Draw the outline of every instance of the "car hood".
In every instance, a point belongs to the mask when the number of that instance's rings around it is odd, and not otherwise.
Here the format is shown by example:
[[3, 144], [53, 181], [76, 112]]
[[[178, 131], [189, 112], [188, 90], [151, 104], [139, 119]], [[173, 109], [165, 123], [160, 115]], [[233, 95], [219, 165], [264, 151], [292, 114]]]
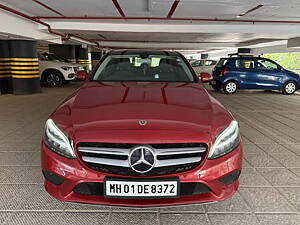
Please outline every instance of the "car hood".
[[293, 71], [289, 71], [291, 70], [284, 69], [284, 72], [288, 73], [294, 77], [295, 78], [299, 78], [300, 76], [300, 75]]
[[[109, 137], [110, 141], [118, 141], [125, 137], [133, 141], [137, 139], [147, 141], [162, 139], [172, 141], [180, 140], [203, 137], [207, 140], [213, 134], [218, 133], [226, 127], [232, 119], [231, 115], [211, 96], [207, 92], [201, 84], [195, 83], [161, 83], [139, 82], [88, 82], [71, 96], [57, 109], [51, 117], [72, 139], [91, 141], [99, 141], [99, 138], [105, 140]], [[146, 120], [147, 124], [143, 126], [139, 124], [139, 120]]]

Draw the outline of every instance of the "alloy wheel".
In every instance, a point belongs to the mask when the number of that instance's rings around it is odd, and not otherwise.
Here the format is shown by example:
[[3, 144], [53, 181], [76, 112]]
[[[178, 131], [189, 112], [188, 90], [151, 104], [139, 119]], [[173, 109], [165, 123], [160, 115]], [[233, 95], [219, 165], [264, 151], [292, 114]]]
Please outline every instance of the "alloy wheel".
[[47, 79], [46, 80], [48, 85], [52, 87], [55, 87], [60, 85], [61, 81], [61, 79], [59, 75], [54, 73], [50, 73], [47, 77]]
[[285, 87], [285, 92], [288, 94], [293, 94], [294, 93], [296, 89], [296, 85], [293, 83], [292, 82], [288, 83]]
[[228, 82], [230, 83], [227, 83], [225, 88], [226, 88], [227, 93], [233, 93], [237, 90], [237, 86], [236, 83], [232, 82]]

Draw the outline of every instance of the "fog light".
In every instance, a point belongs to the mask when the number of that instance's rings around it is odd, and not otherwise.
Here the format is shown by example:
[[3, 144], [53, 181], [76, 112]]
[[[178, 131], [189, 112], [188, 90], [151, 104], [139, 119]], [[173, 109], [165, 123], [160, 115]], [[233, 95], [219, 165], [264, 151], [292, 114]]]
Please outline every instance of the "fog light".
[[64, 178], [61, 177], [51, 172], [44, 170], [42, 171], [44, 176], [46, 180], [54, 184], [59, 185], [63, 183], [64, 182]]
[[239, 170], [237, 171], [235, 171], [219, 179], [219, 181], [225, 185], [229, 185], [233, 183], [233, 182], [239, 178], [241, 171]]

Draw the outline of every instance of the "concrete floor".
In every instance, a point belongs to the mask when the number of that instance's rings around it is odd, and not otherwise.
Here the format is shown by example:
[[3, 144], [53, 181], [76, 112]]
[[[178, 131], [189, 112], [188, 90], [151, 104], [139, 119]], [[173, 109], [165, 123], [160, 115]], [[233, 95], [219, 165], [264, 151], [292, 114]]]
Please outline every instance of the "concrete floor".
[[235, 95], [230, 96], [218, 93], [212, 92], [235, 116], [240, 124], [244, 142], [244, 161], [240, 187], [237, 193], [229, 200], [214, 204], [158, 209], [145, 209], [141, 210], [91, 206], [85, 206], [56, 201], [43, 190], [43, 179], [41, 175], [39, 145], [44, 124], [47, 117], [63, 99], [78, 87], [78, 83], [55, 89], [44, 88], [41, 94], [22, 96], [5, 95], [0, 97], [0, 224], [128, 224], [219, 224], [223, 225], [234, 224], [256, 225], [260, 224], [273, 225], [300, 225], [300, 93], [290, 96], [285, 96], [278, 93], [258, 91], [254, 92], [242, 91]]

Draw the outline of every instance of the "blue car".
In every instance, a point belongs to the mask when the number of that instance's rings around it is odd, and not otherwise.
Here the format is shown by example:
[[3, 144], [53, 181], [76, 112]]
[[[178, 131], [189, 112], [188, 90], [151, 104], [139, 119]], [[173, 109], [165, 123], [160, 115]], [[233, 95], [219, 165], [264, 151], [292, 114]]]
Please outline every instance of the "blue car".
[[221, 58], [215, 67], [213, 71], [213, 78], [210, 84], [215, 90], [219, 90], [223, 89], [224, 92], [228, 94], [233, 94], [239, 89], [249, 89], [280, 90], [284, 94], [292, 94], [300, 88], [300, 77], [295, 72], [289, 71], [285, 69], [275, 62], [269, 59], [260, 57], [243, 57], [240, 56], [236, 57]]

